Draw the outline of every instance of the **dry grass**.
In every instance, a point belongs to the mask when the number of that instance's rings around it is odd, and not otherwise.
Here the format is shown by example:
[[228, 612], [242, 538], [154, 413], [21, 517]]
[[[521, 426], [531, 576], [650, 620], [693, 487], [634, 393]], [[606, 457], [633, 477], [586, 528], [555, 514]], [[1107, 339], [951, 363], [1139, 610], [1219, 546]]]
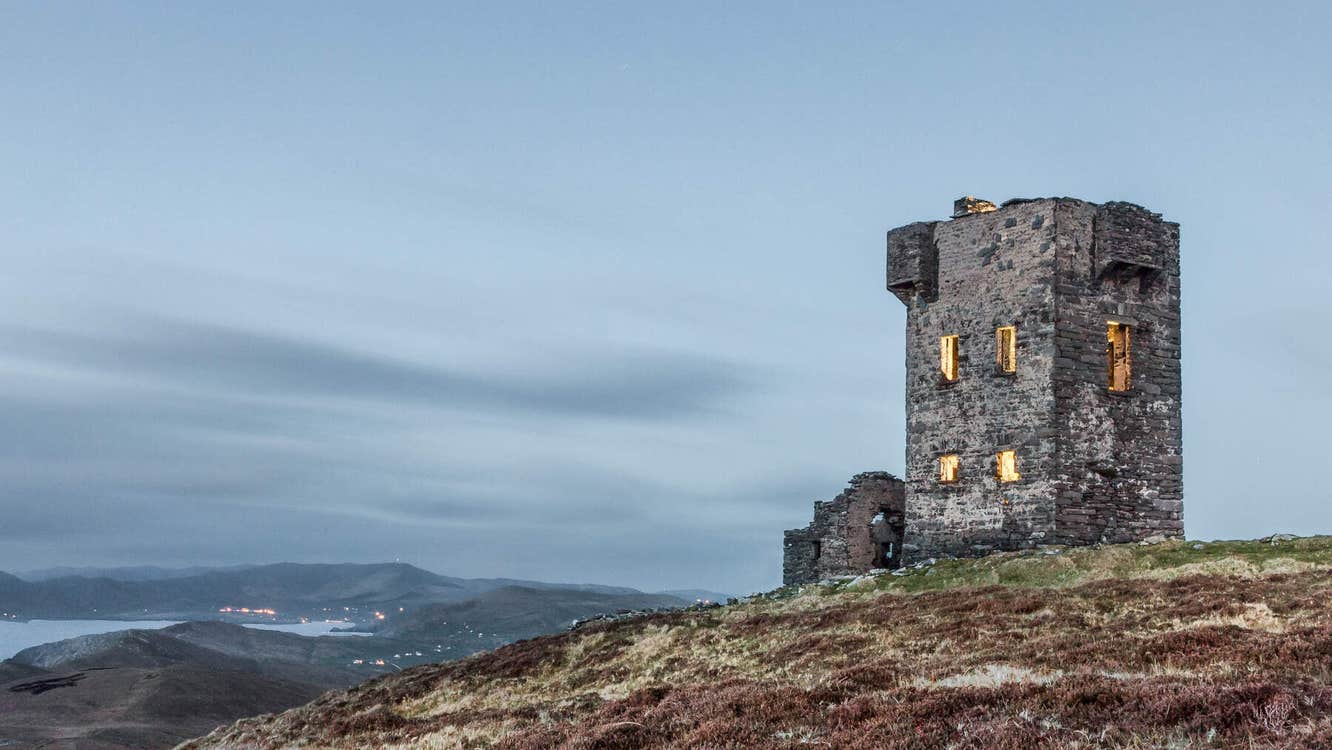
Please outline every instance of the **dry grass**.
[[927, 570], [839, 586], [805, 587], [719, 610], [658, 615], [522, 642], [454, 663], [422, 667], [388, 676], [277, 716], [246, 720], [189, 745], [193, 748], [591, 748], [888, 747], [1017, 748], [1061, 747], [1186, 748], [1197, 747], [1332, 748], [1332, 539], [1311, 537], [1275, 545], [1253, 542], [1127, 546], [994, 556], [974, 561], [945, 561]]

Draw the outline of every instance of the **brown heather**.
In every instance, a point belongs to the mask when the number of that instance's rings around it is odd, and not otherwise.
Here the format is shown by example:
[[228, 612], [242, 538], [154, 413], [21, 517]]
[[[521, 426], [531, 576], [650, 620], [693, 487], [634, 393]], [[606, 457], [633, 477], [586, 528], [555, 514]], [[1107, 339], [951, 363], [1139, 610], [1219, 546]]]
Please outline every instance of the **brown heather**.
[[501, 748], [505, 750], [655, 748], [1208, 748], [1332, 748], [1332, 537], [1269, 542], [1169, 543], [1000, 554], [976, 560], [948, 561], [904, 574], [778, 591], [739, 605], [701, 612], [682, 612], [604, 624], [514, 644], [458, 662], [420, 667], [378, 679], [279, 715], [244, 720], [182, 748]]

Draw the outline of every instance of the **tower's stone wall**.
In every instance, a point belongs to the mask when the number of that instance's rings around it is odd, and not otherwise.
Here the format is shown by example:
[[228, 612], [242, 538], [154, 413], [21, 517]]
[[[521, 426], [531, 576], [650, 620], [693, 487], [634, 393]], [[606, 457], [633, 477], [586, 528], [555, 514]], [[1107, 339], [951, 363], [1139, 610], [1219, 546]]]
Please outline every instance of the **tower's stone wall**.
[[[918, 294], [907, 304], [906, 365], [906, 553], [909, 560], [944, 555], [972, 555], [1042, 543], [1053, 525], [1057, 450], [1052, 374], [1055, 355], [1054, 297], [1056, 277], [1053, 203], [1040, 200], [935, 223], [929, 238], [937, 258], [936, 294]], [[1017, 372], [1004, 374], [997, 366], [995, 328], [1013, 325], [1017, 330]], [[940, 369], [940, 337], [958, 335], [958, 379], [946, 383]], [[1017, 450], [1020, 481], [1001, 485], [996, 475], [996, 453], [1005, 449]], [[943, 454], [958, 454], [961, 471], [957, 483], [940, 483], [937, 460]], [[919, 238], [913, 224], [903, 228]], [[898, 231], [888, 233], [890, 249]]]
[[[1056, 521], [1052, 541], [1063, 543], [1128, 542], [1155, 535], [1182, 535], [1182, 458], [1179, 227], [1138, 206], [1125, 203], [1094, 204], [1065, 200], [1056, 205], [1059, 281], [1056, 312], [1057, 344], [1054, 378], [1062, 450], [1056, 499]], [[1112, 320], [1131, 326], [1132, 388], [1125, 393], [1113, 392], [1106, 387], [1106, 323]]]

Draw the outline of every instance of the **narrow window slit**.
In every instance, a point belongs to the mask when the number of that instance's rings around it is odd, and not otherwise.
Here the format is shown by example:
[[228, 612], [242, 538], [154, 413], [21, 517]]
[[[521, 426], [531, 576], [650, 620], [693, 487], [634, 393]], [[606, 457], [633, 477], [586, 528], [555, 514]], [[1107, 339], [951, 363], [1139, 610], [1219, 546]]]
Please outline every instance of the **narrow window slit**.
[[941, 374], [945, 382], [955, 382], [958, 378], [958, 335], [947, 335], [940, 338], [940, 362]]
[[1007, 373], [1015, 373], [1017, 368], [1016, 355], [1016, 326], [1004, 326], [996, 329], [996, 353], [997, 365], [1000, 371]]
[[1107, 368], [1108, 386], [1111, 391], [1122, 392], [1128, 391], [1132, 388], [1131, 366], [1130, 325], [1115, 321], [1107, 321]]
[[1017, 472], [1016, 461], [1016, 452], [1013, 450], [1004, 450], [997, 453], [997, 475], [1000, 482], [1010, 482], [1017, 481], [1022, 476]]

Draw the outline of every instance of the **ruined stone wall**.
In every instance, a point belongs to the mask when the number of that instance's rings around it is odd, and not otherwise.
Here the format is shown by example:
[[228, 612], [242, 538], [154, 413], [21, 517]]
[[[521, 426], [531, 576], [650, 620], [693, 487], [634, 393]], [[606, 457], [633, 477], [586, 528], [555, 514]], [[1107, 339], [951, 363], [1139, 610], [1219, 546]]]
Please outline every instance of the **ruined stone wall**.
[[851, 479], [848, 488], [831, 501], [815, 501], [814, 518], [809, 527], [785, 531], [783, 577], [784, 585], [809, 583], [837, 576], [860, 574], [875, 568], [894, 566], [900, 556], [905, 489], [902, 480], [885, 472], [877, 471], [858, 474]]
[[[1053, 526], [1057, 464], [1056, 413], [1052, 374], [1055, 355], [1054, 292], [1056, 274], [1054, 202], [1034, 200], [934, 224], [927, 235], [914, 224], [889, 233], [890, 269], [905, 265], [890, 256], [913, 243], [930, 242], [934, 248], [911, 248], [915, 257], [937, 256], [937, 281], [925, 280], [909, 291], [903, 284], [891, 290], [908, 305], [906, 343], [907, 487], [905, 552], [907, 561], [942, 555], [966, 556], [1041, 544]], [[1017, 327], [1017, 373], [1000, 373], [996, 360], [995, 328], [1010, 325]], [[959, 335], [959, 376], [956, 382], [944, 382], [939, 367], [939, 339], [945, 335]], [[1000, 483], [996, 475], [996, 453], [1006, 448], [1017, 451], [1018, 482]], [[941, 485], [938, 476], [938, 457], [957, 453], [961, 460], [959, 482]]]
[[[1064, 199], [1057, 206], [1059, 275], [1056, 317], [1058, 329], [1054, 379], [1062, 441], [1054, 541], [1061, 543], [1129, 542], [1155, 535], [1182, 536], [1182, 424], [1181, 420], [1179, 227], [1144, 209], [1127, 203], [1092, 204]], [[1110, 320], [1130, 324], [1132, 371], [1132, 389], [1122, 393], [1108, 390], [1106, 328]]]

